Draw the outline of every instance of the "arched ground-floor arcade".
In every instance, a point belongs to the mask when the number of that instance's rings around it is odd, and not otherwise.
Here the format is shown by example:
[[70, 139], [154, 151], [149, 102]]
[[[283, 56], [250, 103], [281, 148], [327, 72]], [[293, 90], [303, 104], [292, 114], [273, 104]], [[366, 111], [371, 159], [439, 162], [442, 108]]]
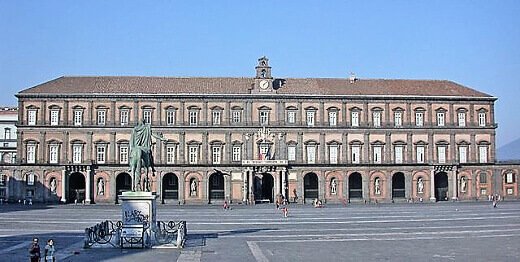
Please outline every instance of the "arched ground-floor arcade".
[[[335, 167], [314, 165], [310, 167], [301, 166], [295, 167], [281, 161], [268, 166], [255, 164], [238, 166], [200, 167], [178, 167], [158, 166], [155, 176], [150, 176], [148, 188], [158, 196], [158, 203], [169, 204], [220, 204], [224, 202], [248, 204], [273, 203], [278, 196], [286, 198], [291, 202], [310, 203], [315, 199], [319, 199], [326, 203], [360, 203], [420, 201], [464, 201], [487, 200], [494, 194], [505, 200], [520, 199], [519, 175], [520, 164], [460, 166], [452, 165], [416, 166], [381, 166]], [[0, 168], [0, 197], [7, 201], [30, 200], [35, 202], [62, 203], [116, 203], [121, 192], [132, 190], [132, 178], [126, 167], [116, 166], [68, 166], [64, 167], [32, 166], [9, 166]]]

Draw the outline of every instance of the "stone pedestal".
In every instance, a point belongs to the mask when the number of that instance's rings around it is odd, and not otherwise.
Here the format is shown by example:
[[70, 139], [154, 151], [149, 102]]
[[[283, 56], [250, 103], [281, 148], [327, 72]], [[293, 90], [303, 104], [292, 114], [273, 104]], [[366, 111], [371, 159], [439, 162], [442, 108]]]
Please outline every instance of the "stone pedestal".
[[122, 203], [122, 219], [123, 227], [129, 227], [142, 225], [147, 220], [149, 227], [144, 230], [145, 242], [147, 246], [152, 244], [153, 232], [155, 232], [156, 220], [156, 195], [154, 195], [150, 192], [123, 192], [119, 197]]

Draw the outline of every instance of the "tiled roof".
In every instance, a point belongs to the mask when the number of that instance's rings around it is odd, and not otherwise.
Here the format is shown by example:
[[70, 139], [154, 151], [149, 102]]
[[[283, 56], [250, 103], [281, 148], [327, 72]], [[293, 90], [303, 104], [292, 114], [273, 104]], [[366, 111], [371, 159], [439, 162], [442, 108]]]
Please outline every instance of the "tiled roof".
[[[227, 77], [211, 78], [189, 77], [111, 77], [99, 76], [97, 77], [61, 77], [39, 85], [21, 91], [18, 95], [33, 94], [158, 94], [249, 94], [255, 78], [231, 78]], [[355, 96], [359, 95], [422, 96], [484, 97], [492, 97], [489, 95], [450, 81], [442, 80], [397, 80], [375, 79], [358, 79], [352, 83], [346, 78], [286, 78], [283, 86], [278, 89], [278, 94], [299, 95], [334, 95]]]

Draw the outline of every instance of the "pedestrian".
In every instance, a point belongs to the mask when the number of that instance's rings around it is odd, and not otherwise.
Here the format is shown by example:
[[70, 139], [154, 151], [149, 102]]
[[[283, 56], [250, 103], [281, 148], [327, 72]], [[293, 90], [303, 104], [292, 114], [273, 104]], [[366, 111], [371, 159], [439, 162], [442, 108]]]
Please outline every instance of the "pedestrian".
[[283, 206], [281, 209], [284, 217], [287, 218], [288, 216], [288, 210], [287, 206]]
[[32, 243], [29, 249], [30, 261], [33, 262], [39, 262], [41, 257], [40, 248], [38, 241], [39, 241], [38, 238], [34, 238]]
[[297, 203], [298, 199], [297, 190], [295, 189], [293, 189], [294, 203]]
[[493, 208], [496, 208], [497, 206], [497, 197], [493, 196]]
[[47, 242], [47, 244], [45, 247], [44, 254], [45, 262], [54, 262], [56, 261], [55, 256], [55, 248], [54, 244], [53, 239], [49, 239]]
[[228, 200], [224, 201], [223, 208], [224, 210], [228, 210], [229, 208], [229, 206], [227, 201]]

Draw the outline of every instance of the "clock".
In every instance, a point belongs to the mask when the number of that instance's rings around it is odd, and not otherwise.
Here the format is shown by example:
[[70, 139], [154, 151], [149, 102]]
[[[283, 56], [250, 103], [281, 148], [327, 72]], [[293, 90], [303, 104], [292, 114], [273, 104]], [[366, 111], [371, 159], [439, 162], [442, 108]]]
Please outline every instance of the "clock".
[[269, 87], [269, 82], [266, 80], [262, 80], [261, 82], [260, 80], [259, 86], [260, 88], [265, 90], [266, 89]]

